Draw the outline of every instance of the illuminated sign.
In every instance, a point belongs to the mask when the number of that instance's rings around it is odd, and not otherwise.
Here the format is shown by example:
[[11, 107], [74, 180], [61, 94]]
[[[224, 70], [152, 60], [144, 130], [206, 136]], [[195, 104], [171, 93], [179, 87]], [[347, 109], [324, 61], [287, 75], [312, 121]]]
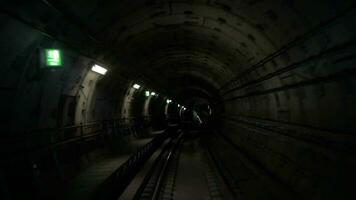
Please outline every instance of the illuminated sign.
[[45, 49], [44, 56], [45, 62], [45, 66], [52, 67], [61, 67], [62, 65], [62, 54], [60, 50], [58, 49]]

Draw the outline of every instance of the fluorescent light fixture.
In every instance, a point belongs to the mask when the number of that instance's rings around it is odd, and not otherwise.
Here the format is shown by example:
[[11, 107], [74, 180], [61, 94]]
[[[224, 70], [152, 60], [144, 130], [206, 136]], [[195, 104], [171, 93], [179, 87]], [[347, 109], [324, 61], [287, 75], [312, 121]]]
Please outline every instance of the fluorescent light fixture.
[[151, 92], [151, 95], [154, 96], [157, 94], [155, 92]]
[[135, 89], [139, 89], [141, 86], [137, 84], [134, 84], [133, 87]]
[[102, 75], [105, 75], [107, 73], [107, 69], [104, 68], [96, 64], [90, 69], [93, 71], [98, 73]]
[[145, 95], [146, 97], [150, 96], [150, 91], [145, 91]]

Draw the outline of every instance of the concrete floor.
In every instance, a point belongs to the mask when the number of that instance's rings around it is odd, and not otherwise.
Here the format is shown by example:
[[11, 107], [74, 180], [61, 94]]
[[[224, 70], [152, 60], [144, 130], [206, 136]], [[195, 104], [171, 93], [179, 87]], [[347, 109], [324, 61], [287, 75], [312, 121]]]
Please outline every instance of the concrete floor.
[[177, 175], [175, 192], [174, 193], [174, 199], [181, 200], [202, 200], [209, 199], [209, 195], [208, 184], [205, 178], [206, 164], [204, 161], [202, 148], [199, 142], [199, 139], [192, 139], [184, 142], [181, 152], [179, 160], [179, 165]]

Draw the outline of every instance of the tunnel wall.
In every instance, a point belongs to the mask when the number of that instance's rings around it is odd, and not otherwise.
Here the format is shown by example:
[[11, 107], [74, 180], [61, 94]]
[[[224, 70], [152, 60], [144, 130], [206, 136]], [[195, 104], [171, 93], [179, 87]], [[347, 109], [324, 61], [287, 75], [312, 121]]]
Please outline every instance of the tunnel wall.
[[356, 119], [355, 70], [356, 61], [355, 57], [356, 21], [356, 14], [352, 12], [324, 26], [320, 26], [316, 31], [288, 47], [266, 60], [254, 66], [255, 70], [242, 76], [228, 87], [233, 90], [225, 95], [223, 101], [214, 110], [224, 113], [219, 118], [223, 125], [221, 132], [230, 138], [248, 155], [255, 158], [257, 162], [267, 171], [287, 185], [294, 191], [309, 199], [326, 199], [347, 198], [352, 192], [352, 177], [355, 177], [355, 156], [355, 135], [356, 125], [353, 121]]
[[[131, 53], [138, 49], [136, 45], [121, 45], [132, 39], [144, 37], [135, 35], [136, 18], [121, 19], [121, 15], [130, 15], [137, 7], [146, 3], [155, 6], [142, 12], [142, 18], [146, 20], [150, 18], [153, 22], [149, 26], [153, 33], [162, 28], [154, 20], [165, 21], [168, 29], [174, 24], [191, 27], [204, 21], [210, 31], [195, 30], [201, 34], [186, 38], [199, 44], [212, 44], [208, 53], [233, 48], [234, 53], [228, 56], [217, 54], [213, 54], [223, 61], [233, 60], [238, 62], [222, 62], [225, 66], [219, 77], [220, 67], [211, 62], [204, 63], [213, 73], [190, 69], [191, 83], [206, 89], [218, 87], [227, 76], [238, 75], [238, 80], [229, 84], [226, 88], [233, 91], [222, 95], [223, 101], [216, 106], [215, 113], [220, 110], [225, 112], [214, 118], [221, 122], [222, 132], [241, 148], [244, 153], [255, 160], [263, 169], [298, 193], [309, 198], [345, 197], [353, 184], [349, 183], [354, 174], [355, 159], [351, 156], [355, 153], [354, 135], [355, 103], [355, 12], [341, 12], [351, 6], [352, 1], [290, 1], [213, 1], [196, 1], [198, 5], [184, 1], [148, 1], [136, 1], [131, 4], [110, 4], [110, 1], [100, 4], [94, 1], [78, 9], [78, 4], [69, 3], [59, 9], [45, 1], [37, 4], [29, 2], [18, 7], [15, 1], [4, 7], [0, 19], [2, 26], [0, 36], [5, 39], [1, 44], [2, 60], [0, 86], [2, 122], [4, 132], [51, 127], [121, 116], [120, 114], [127, 88], [131, 86], [127, 81], [117, 82], [118, 77], [111, 76], [105, 84], [98, 83], [98, 88], [91, 85], [87, 75], [93, 60], [74, 50], [65, 46], [63, 42], [91, 55], [102, 51], [111, 53], [116, 50]], [[63, 70], [53, 71], [39, 69], [35, 49], [48, 46], [66, 49], [65, 66]], [[152, 34], [159, 40], [145, 40], [156, 43], [164, 38], [159, 34]], [[213, 39], [200, 41], [195, 39], [204, 35]], [[178, 17], [171, 22], [167, 17], [172, 13]], [[250, 62], [256, 64], [243, 73]], [[88, 93], [95, 100], [86, 102]], [[154, 46], [147, 45], [146, 54]], [[100, 34], [93, 38], [90, 34], [95, 32]], [[77, 110], [72, 112], [63, 112], [64, 109]], [[246, 56], [241, 62], [236, 57]], [[181, 76], [185, 76], [189, 71], [182, 71]], [[65, 114], [70, 116], [58, 122]], [[137, 64], [138, 56], [131, 59]], [[137, 102], [138, 110], [144, 106]], [[193, 13], [202, 17], [194, 18]], [[142, 56], [146, 51], [137, 53]], [[114, 21], [114, 25], [105, 27]], [[96, 45], [101, 40], [104, 44]], [[175, 75], [175, 70], [168, 72]], [[108, 50], [103, 48], [118, 48]], [[176, 77], [180, 81], [187, 81]], [[128, 21], [127, 25], [122, 23]]]
[[[33, 129], [51, 128], [61, 126], [65, 126], [112, 118], [120, 113], [120, 109], [117, 109], [117, 105], [123, 96], [116, 97], [115, 99], [109, 97], [110, 91], [105, 89], [105, 85], [96, 85], [103, 77], [96, 73], [90, 71], [90, 67], [96, 62], [92, 59], [82, 55], [64, 44], [44, 35], [40, 32], [24, 24], [5, 15], [0, 15], [0, 20], [3, 26], [0, 33], [2, 38], [1, 51], [2, 58], [1, 63], [1, 77], [0, 81], [1, 89], [1, 111], [5, 130], [13, 131], [21, 131]], [[43, 48], [58, 48], [62, 50], [63, 56], [63, 68], [57, 69], [40, 69], [39, 51]], [[115, 94], [123, 94], [116, 89]]]
[[[0, 17], [1, 28], [0, 33], [1, 40], [0, 51], [1, 55], [0, 78], [0, 111], [1, 115], [0, 148], [1, 155], [0, 170], [0, 198], [8, 199], [13, 198], [17, 199], [24, 196], [30, 199], [38, 199], [37, 193], [47, 192], [61, 184], [61, 179], [69, 176], [87, 161], [81, 156], [91, 150], [98, 145], [102, 145], [102, 141], [96, 141], [94, 145], [89, 142], [85, 144], [71, 143], [59, 144], [52, 148], [53, 142], [58, 142], [56, 136], [62, 133], [56, 132], [57, 128], [88, 123], [107, 119], [120, 118], [126, 90], [130, 85], [129, 77], [122, 78], [122, 74], [110, 74], [121, 81], [118, 86], [112, 81], [112, 77], [107, 78], [90, 71], [91, 66], [98, 61], [81, 54], [74, 49], [34, 28], [2, 13]], [[63, 55], [63, 69], [40, 69], [39, 51], [43, 48], [57, 48], [62, 50]], [[129, 145], [132, 140], [125, 139], [119, 138], [112, 139], [113, 145]], [[77, 129], [67, 131], [79, 134]], [[46, 149], [50, 146], [50, 150]]]
[[160, 97], [153, 97], [151, 100], [149, 108], [149, 112], [151, 117], [151, 121], [152, 127], [154, 130], [161, 130], [166, 128], [167, 124], [167, 117], [165, 114], [165, 108], [166, 104], [165, 99], [159, 96]]

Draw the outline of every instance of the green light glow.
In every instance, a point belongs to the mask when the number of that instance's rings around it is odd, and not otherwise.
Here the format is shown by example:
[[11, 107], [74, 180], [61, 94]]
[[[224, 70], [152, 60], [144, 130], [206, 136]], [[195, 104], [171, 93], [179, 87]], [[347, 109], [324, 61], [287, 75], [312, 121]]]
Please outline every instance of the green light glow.
[[146, 97], [150, 96], [150, 91], [145, 91], [145, 95]]
[[62, 66], [62, 60], [61, 51], [57, 49], [45, 49], [45, 64], [46, 66], [57, 67]]

